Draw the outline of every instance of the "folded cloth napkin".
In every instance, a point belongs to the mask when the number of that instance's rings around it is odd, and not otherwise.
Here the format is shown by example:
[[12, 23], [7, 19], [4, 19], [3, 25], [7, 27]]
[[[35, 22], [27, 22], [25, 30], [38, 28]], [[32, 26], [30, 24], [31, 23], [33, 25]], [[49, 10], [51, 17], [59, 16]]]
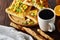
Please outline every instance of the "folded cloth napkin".
[[18, 31], [11, 27], [4, 26], [0, 25], [0, 40], [33, 40], [33, 38], [31, 36], [20, 31]]

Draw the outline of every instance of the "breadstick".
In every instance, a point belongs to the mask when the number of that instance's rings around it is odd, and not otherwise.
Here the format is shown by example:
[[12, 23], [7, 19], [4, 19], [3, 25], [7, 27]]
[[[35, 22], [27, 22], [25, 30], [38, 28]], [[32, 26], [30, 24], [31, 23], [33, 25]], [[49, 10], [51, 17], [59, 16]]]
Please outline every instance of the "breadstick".
[[40, 36], [37, 36], [39, 35], [34, 32], [34, 31], [29, 28], [24, 27], [14, 24], [16, 23], [11, 22], [10, 25], [13, 26], [13, 27], [26, 32], [28, 33], [38, 40], [46, 40]]
[[12, 26], [17, 29], [20, 30], [24, 31], [23, 27], [12, 22], [11, 21], [10, 26]]
[[41, 35], [47, 39], [50, 40], [54, 40], [54, 39], [50, 37], [50, 36], [46, 34], [42, 31], [39, 29], [37, 29], [38, 33], [40, 33], [40, 35]]
[[19, 27], [17, 27], [17, 25], [12, 22], [11, 21], [10, 26], [14, 26], [12, 27], [19, 29]]
[[38, 34], [37, 34], [32, 30], [29, 28], [23, 27], [25, 31], [31, 35], [38, 40], [45, 40], [45, 39], [41, 37], [43, 36], [38, 36]]

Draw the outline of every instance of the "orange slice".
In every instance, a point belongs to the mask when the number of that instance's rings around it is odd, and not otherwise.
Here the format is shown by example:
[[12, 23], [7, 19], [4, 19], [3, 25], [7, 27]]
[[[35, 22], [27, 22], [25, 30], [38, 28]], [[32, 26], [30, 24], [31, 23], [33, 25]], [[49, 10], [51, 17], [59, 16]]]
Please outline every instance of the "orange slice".
[[57, 16], [60, 16], [60, 5], [57, 5], [54, 9], [55, 12]]

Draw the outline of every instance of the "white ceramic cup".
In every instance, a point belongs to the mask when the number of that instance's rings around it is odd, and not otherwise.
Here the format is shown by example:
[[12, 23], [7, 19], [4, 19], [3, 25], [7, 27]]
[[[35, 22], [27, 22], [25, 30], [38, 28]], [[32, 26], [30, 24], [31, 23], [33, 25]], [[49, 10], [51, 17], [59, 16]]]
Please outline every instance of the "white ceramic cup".
[[[45, 8], [41, 10], [38, 12], [38, 20], [39, 26], [41, 30], [46, 32], [47, 31], [51, 32], [55, 30], [55, 24], [54, 26], [55, 21], [55, 17], [56, 17], [54, 10], [50, 8]], [[39, 15], [41, 11], [45, 10], [46, 9], [52, 11], [54, 15], [51, 19], [46, 19], [46, 20], [41, 18]], [[47, 16], [46, 15], [46, 17], [47, 17]]]

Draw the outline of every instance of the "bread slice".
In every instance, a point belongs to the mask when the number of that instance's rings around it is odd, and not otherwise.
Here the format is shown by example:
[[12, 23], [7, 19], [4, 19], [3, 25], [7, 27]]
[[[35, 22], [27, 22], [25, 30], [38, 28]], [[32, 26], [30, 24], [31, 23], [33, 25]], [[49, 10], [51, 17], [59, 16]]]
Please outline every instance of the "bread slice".
[[9, 14], [20, 18], [24, 18], [26, 13], [25, 13], [28, 9], [29, 11], [31, 7], [27, 5], [23, 4], [23, 3], [16, 0], [14, 0], [11, 5], [7, 8], [6, 9], [5, 11]]
[[[28, 27], [34, 26], [37, 25], [38, 23], [37, 23], [37, 20], [35, 20], [35, 19], [31, 20], [30, 18], [27, 18], [27, 19], [21, 19], [21, 18], [8, 14], [8, 16], [10, 18], [11, 21], [15, 23], [23, 26], [27, 26]], [[30, 22], [27, 24], [25, 22], [28, 22], [28, 20], [30, 20]], [[36, 23], [33, 20], [35, 20], [36, 21]], [[34, 18], [32, 17], [32, 18]], [[32, 22], [32, 23], [31, 23]], [[30, 23], [31, 23], [31, 24]]]
[[43, 8], [48, 7], [48, 3], [47, 0], [26, 0], [22, 2], [25, 4], [31, 6], [33, 6], [40, 10]]
[[[27, 1], [28, 2], [29, 0], [28, 1], [27, 0], [13, 0], [12, 4], [8, 8], [6, 8], [6, 10], [5, 10], [7, 13], [11, 21], [13, 22], [20, 25], [23, 25], [23, 26], [34, 26], [34, 25], [38, 25], [37, 14], [38, 14], [39, 10], [43, 9], [43, 7], [46, 7], [45, 5], [48, 5], [47, 1], [45, 0], [45, 1], [44, 0], [41, 1], [41, 0], [32, 0], [35, 1], [35, 3], [32, 3], [31, 1], [29, 3], [33, 4], [32, 6], [29, 5], [24, 3], [24, 1]], [[45, 4], [46, 3], [46, 4]], [[35, 5], [36, 4], [36, 5]], [[42, 7], [42, 8], [41, 8]]]

